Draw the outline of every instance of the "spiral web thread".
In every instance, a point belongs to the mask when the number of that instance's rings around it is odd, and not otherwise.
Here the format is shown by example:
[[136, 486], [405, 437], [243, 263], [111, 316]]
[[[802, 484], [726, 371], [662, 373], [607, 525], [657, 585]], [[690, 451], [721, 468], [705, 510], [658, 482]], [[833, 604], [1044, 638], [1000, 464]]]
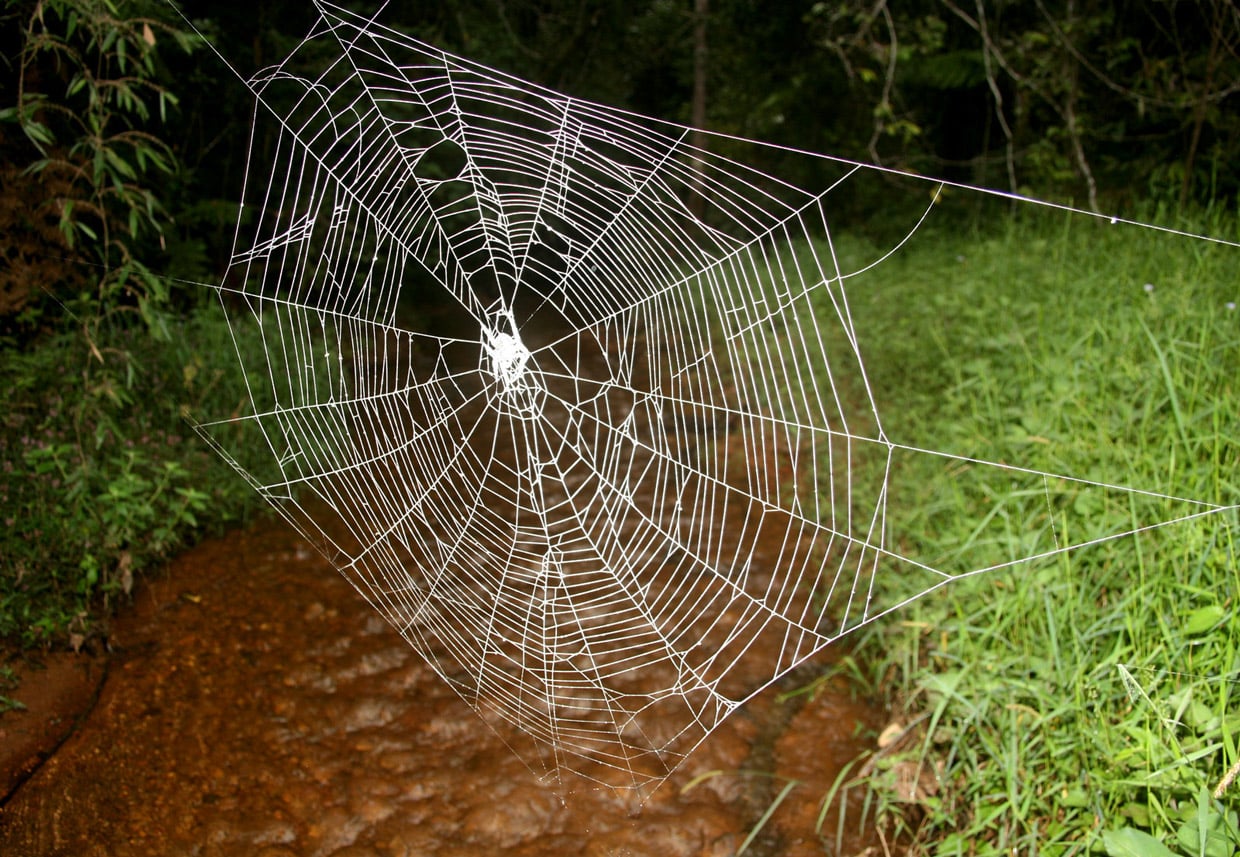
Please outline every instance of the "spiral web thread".
[[[330, 559], [460, 696], [499, 731], [535, 773], [552, 780], [567, 770], [612, 787], [656, 785], [737, 706], [839, 637], [902, 605], [875, 598], [879, 575], [902, 575], [924, 594], [952, 580], [999, 567], [937, 567], [901, 555], [885, 523], [901, 456], [937, 455], [956, 472], [1001, 469], [1004, 480], [1049, 498], [1096, 491], [1127, 505], [1149, 498], [1159, 517], [1070, 544], [1043, 532], [1014, 563], [1224, 509], [1163, 495], [967, 459], [895, 443], [886, 436], [858, 348], [844, 285], [881, 258], [844, 270], [832, 241], [831, 199], [873, 169], [816, 155], [839, 172], [827, 189], [810, 193], [688, 144], [687, 129], [569, 98], [450, 55], [331, 4], [319, 3], [320, 23], [289, 59], [246, 81], [256, 100], [255, 126], [274, 128], [275, 149], [251, 150], [242, 221], [229, 272], [218, 290], [235, 326], [260, 330], [267, 365], [245, 367], [252, 413], [199, 424], [200, 432]], [[256, 424], [283, 476], [267, 482], [244, 471], [228, 451], [237, 421]], [[290, 72], [299, 53], [324, 47], [337, 58], [314, 80]]]

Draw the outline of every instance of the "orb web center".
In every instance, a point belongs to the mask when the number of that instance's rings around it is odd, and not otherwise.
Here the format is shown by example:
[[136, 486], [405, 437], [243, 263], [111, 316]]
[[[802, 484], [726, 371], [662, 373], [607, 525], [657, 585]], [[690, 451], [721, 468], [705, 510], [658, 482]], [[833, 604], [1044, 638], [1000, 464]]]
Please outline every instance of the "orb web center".
[[520, 383], [531, 354], [517, 335], [501, 331], [490, 331], [487, 336], [487, 350], [491, 363], [491, 373], [507, 392]]
[[545, 395], [545, 389], [532, 356], [509, 317], [508, 331], [499, 325], [483, 329], [481, 370], [492, 378], [495, 385], [494, 405], [502, 412], [519, 419], [530, 419], [540, 415]]

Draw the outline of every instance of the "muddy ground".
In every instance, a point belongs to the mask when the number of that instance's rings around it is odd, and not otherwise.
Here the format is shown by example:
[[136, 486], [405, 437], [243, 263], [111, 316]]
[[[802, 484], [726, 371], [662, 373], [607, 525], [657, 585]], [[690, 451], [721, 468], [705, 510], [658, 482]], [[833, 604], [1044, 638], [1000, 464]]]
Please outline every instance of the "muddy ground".
[[[56, 657], [45, 670], [32, 670], [19, 693], [31, 712], [0, 716], [6, 790], [23, 781], [0, 809], [0, 854], [28, 857], [59, 855], [227, 855], [373, 857], [504, 855], [732, 855], [789, 779], [799, 780], [745, 853], [759, 855], [829, 854], [816, 830], [821, 801], [842, 766], [872, 747], [882, 716], [840, 688], [786, 698], [782, 696], [813, 676], [807, 670], [767, 691], [732, 716], [652, 795], [599, 788], [570, 776], [557, 785], [543, 785], [504, 744], [507, 737], [487, 727], [329, 565], [281, 523], [269, 522], [192, 549], [139, 591], [133, 606], [111, 629], [109, 657]], [[852, 832], [843, 853], [862, 853], [874, 844], [871, 836]]]

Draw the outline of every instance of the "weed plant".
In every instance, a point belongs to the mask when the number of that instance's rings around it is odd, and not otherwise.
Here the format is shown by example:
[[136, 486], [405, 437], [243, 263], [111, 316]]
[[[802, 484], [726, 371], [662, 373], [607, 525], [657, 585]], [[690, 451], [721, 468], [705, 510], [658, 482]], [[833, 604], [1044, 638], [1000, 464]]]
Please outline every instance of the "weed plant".
[[[78, 334], [66, 333], [26, 351], [10, 347], [0, 352], [0, 511], [0, 636], [26, 646], [84, 642], [113, 602], [130, 591], [135, 577], [189, 542], [237, 520], [256, 505], [256, 495], [194, 433], [187, 418], [245, 413], [248, 404], [232, 338], [218, 307], [207, 307], [163, 328], [167, 335], [153, 337], [145, 327], [112, 328], [92, 337], [93, 348]], [[242, 330], [236, 347], [261, 355], [259, 336], [249, 341]], [[255, 443], [256, 460], [240, 462], [248, 468], [262, 470]]]
[[[1240, 636], [1237, 516], [1233, 511], [957, 581], [866, 627], [845, 666], [888, 706], [905, 733], [842, 776], [832, 795], [850, 795], [847, 824], [877, 825], [914, 854], [990, 854], [1231, 855], [1240, 845], [1240, 787], [1228, 783], [1240, 754]], [[996, 230], [923, 231], [902, 251], [849, 291], [861, 346], [889, 436], [901, 443], [1227, 505], [1240, 499], [1236, 465], [1240, 458], [1240, 252], [1228, 247], [1057, 213], [1024, 212]], [[1022, 555], [1021, 533], [1054, 531], [1075, 542], [1097, 531], [1136, 529], [1183, 512], [1171, 499], [1099, 503], [1083, 492], [1074, 507], [999, 502], [943, 478], [942, 462], [914, 455], [896, 476], [916, 491], [889, 509], [889, 531], [900, 552], [932, 563], [948, 562], [966, 545], [976, 567]], [[1000, 509], [1008, 539], [976, 540], [976, 522]], [[1214, 217], [1196, 230], [1236, 240], [1235, 223]], [[897, 575], [882, 579], [889, 603], [913, 596]]]

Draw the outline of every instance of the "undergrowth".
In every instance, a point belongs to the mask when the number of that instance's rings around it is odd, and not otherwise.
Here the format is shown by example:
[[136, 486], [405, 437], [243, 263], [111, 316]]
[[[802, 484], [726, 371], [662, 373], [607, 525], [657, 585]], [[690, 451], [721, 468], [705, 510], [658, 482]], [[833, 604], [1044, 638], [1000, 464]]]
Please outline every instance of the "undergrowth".
[[[117, 599], [128, 594], [137, 576], [191, 541], [237, 521], [256, 504], [255, 493], [194, 434], [187, 416], [226, 415], [246, 412], [245, 385], [232, 376], [237, 372], [234, 344], [222, 314], [213, 306], [168, 324], [165, 336], [153, 336], [144, 328], [121, 328], [99, 334], [88, 344], [80, 334], [66, 333], [30, 349], [4, 348], [0, 353], [0, 534], [0, 636], [24, 647], [68, 644], [79, 647], [89, 638]], [[242, 340], [240, 348], [262, 348]]]
[[[890, 708], [900, 733], [841, 777], [832, 796], [849, 796], [847, 824], [876, 825], [911, 854], [990, 854], [1231, 855], [1240, 845], [1240, 787], [1229, 782], [1240, 755], [1240, 628], [1235, 509], [959, 580], [866, 627], [843, 667]], [[933, 225], [849, 291], [863, 355], [889, 438], [899, 443], [1228, 506], [1240, 501], [1240, 309], [1238, 249], [1059, 213], [1026, 211], [996, 230], [933, 232]], [[1027, 553], [1033, 535], [1066, 544], [1179, 517], [1202, 507], [1173, 500], [1072, 484], [1021, 498], [1017, 478], [984, 491], [967, 488], [967, 462], [946, 479], [942, 459], [914, 454], [899, 461], [900, 502], [888, 506], [888, 533], [898, 552], [938, 565], [984, 568]], [[916, 595], [904, 575], [881, 576], [882, 596], [891, 604]], [[1240, 236], [1234, 222], [1220, 217], [1189, 227], [1235, 241]], [[835, 832], [822, 830], [829, 851]]]

